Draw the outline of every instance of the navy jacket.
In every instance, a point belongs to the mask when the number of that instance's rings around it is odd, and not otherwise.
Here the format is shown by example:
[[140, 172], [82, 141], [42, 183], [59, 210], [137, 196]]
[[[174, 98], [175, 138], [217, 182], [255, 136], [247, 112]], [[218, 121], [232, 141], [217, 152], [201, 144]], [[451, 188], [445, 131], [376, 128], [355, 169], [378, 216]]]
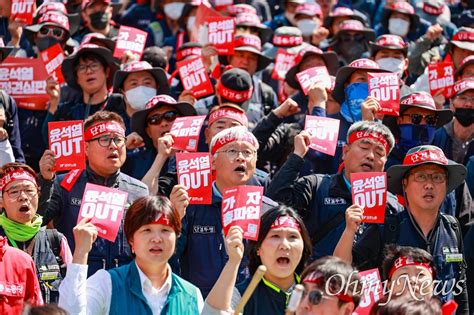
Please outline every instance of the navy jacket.
[[[19, 115], [19, 110], [16, 105], [16, 103], [12, 97], [8, 96], [10, 104], [9, 108], [5, 112], [6, 119], [4, 127], [8, 134], [8, 138], [12, 148], [16, 162], [20, 162], [24, 163], [25, 159], [24, 154], [22, 149], [22, 145], [20, 132]], [[6, 106], [2, 104], [5, 107]]]
[[[76, 225], [79, 212], [86, 184], [91, 183], [117, 189], [128, 192], [126, 209], [138, 198], [148, 195], [148, 188], [141, 182], [131, 177], [120, 172], [106, 179], [96, 174], [88, 167], [80, 173], [79, 177], [69, 192], [60, 185], [67, 174], [57, 176], [53, 187], [53, 181], [40, 181], [43, 198], [47, 198], [47, 204], [44, 208], [40, 199], [40, 209], [45, 209], [43, 213], [43, 224], [46, 224], [53, 220], [55, 228], [66, 236], [72, 252], [74, 252], [75, 245], [73, 233], [73, 229]], [[127, 263], [132, 259], [128, 243], [123, 232], [123, 222], [122, 222], [115, 242], [111, 242], [99, 237], [94, 243], [89, 255], [88, 262], [89, 267], [88, 274], [91, 275], [101, 268], [109, 269]]]

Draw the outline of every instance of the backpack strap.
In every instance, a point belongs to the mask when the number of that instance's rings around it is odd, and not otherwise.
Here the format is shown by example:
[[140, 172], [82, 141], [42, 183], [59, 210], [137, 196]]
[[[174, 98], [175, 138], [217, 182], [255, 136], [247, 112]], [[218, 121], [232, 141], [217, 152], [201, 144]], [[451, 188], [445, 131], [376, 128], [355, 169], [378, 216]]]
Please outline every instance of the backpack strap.
[[462, 240], [461, 229], [458, 220], [454, 217], [450, 215], [445, 214], [441, 214], [447, 221], [450, 224], [456, 235], [458, 247], [459, 251], [462, 252], [463, 244]]
[[[61, 234], [56, 230], [58, 229], [46, 229], [46, 234], [53, 253], [60, 268], [62, 276], [64, 277], [65, 275], [65, 265], [63, 268], [64, 262], [60, 254], [61, 252], [61, 246], [62, 234]], [[64, 275], [63, 273], [64, 270]]]

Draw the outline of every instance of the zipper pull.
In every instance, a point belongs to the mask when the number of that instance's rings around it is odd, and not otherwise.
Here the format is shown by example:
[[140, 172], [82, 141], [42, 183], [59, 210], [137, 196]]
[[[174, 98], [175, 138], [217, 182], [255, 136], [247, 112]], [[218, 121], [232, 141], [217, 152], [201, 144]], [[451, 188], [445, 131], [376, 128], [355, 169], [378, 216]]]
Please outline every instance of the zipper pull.
[[115, 265], [115, 267], [119, 267], [119, 262], [117, 258], [114, 259]]
[[102, 259], [102, 266], [103, 264], [102, 269], [106, 269], [106, 259]]

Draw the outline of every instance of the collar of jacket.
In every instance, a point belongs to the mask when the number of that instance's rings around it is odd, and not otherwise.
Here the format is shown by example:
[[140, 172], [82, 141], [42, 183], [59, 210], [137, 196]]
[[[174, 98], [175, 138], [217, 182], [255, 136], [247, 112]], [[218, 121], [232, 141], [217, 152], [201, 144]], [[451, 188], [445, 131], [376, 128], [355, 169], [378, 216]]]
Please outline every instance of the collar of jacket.
[[[283, 290], [273, 283], [263, 277], [262, 280], [262, 281], [264, 285], [278, 293], [284, 293], [286, 296], [286, 305], [287, 305], [292, 292], [287, 292]], [[301, 280], [299, 275], [295, 273], [294, 272], [295, 283], [298, 284], [299, 284]], [[294, 290], [294, 285], [293, 288]]]
[[119, 170], [114, 174], [107, 178], [101, 176], [96, 173], [90, 168], [89, 164], [87, 164], [86, 169], [87, 178], [89, 183], [101, 185], [103, 186], [117, 188], [118, 186], [118, 178], [120, 174], [120, 170]]
[[342, 171], [338, 173], [331, 176], [330, 182], [329, 195], [331, 197], [341, 197], [347, 200], [351, 200], [352, 199], [352, 195], [348, 188], [347, 187], [344, 181]]

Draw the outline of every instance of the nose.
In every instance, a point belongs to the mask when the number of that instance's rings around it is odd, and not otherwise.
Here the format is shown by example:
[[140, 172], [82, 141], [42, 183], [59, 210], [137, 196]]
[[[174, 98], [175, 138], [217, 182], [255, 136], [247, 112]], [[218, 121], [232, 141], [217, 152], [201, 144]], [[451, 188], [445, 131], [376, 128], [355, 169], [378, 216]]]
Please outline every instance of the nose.
[[17, 199], [22, 200], [28, 199], [28, 195], [27, 195], [25, 190], [20, 190], [19, 193], [19, 195]]
[[157, 243], [161, 243], [162, 241], [162, 237], [161, 232], [156, 232], [152, 234], [151, 242]]
[[280, 247], [282, 249], [290, 249], [290, 245], [288, 239], [285, 237], [284, 236], [281, 240], [279, 248]]

